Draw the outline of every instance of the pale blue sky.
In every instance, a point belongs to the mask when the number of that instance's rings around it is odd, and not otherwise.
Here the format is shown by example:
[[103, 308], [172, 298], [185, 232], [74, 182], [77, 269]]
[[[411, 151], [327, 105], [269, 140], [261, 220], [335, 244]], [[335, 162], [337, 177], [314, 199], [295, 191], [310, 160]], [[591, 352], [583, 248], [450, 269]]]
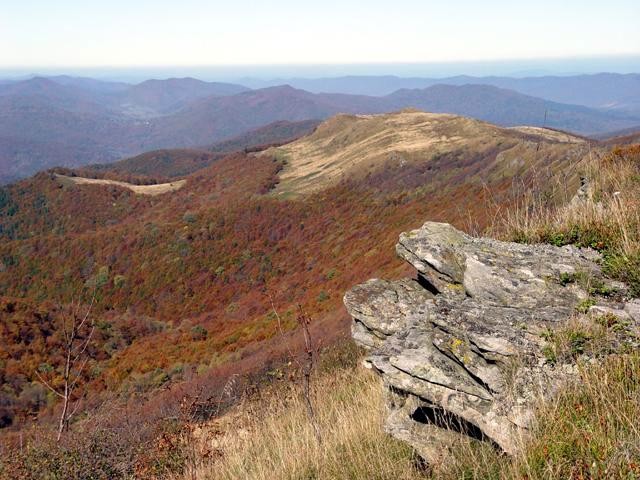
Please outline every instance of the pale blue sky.
[[539, 0], [530, 2], [499, 0], [329, 0], [309, 2], [302, 0], [247, 1], [163, 0], [0, 0], [0, 67], [200, 65], [311, 64], [474, 61], [479, 60], [549, 58], [640, 53], [640, 0]]

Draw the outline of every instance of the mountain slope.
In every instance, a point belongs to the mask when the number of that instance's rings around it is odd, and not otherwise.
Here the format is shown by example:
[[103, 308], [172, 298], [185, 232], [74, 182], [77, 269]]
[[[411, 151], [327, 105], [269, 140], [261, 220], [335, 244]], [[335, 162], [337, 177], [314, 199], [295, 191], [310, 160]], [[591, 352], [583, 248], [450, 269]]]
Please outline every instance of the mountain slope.
[[0, 180], [23, 177], [43, 169], [59, 165], [66, 166], [78, 166], [94, 161], [112, 161], [122, 156], [131, 147], [127, 145], [142, 127], [122, 118], [101, 112], [81, 111], [73, 111], [52, 105], [52, 102], [39, 96], [0, 96]]
[[[14, 304], [16, 297], [29, 304], [23, 308], [6, 307], [11, 331], [36, 332], [34, 345], [15, 342], [0, 346], [0, 352], [11, 352], [10, 361], [0, 363], [0, 375], [12, 388], [1, 393], [6, 425], [18, 426], [39, 412], [46, 423], [46, 407], [30, 394], [39, 364], [60, 367], [60, 357], [55, 355], [55, 330], [37, 330], [38, 312], [59, 311], [88, 287], [100, 285], [92, 316], [98, 326], [83, 384], [87, 386], [86, 405], [98, 409], [114, 398], [136, 399], [123, 407], [128, 415], [114, 416], [115, 423], [136, 419], [151, 423], [177, 414], [185, 396], [216, 397], [232, 375], [274, 370], [287, 351], [301, 346], [296, 319], [298, 304], [313, 318], [312, 333], [324, 346], [332, 345], [348, 331], [349, 321], [340, 302], [346, 288], [365, 277], [403, 274], [407, 269], [392, 253], [398, 234], [429, 219], [453, 222], [460, 227], [481, 228], [502, 208], [514, 202], [512, 184], [528, 185], [533, 175], [560, 173], [569, 190], [578, 182], [572, 168], [590, 148], [578, 139], [566, 143], [552, 136], [496, 127], [476, 120], [415, 112], [372, 116], [339, 116], [320, 125], [313, 134], [290, 144], [254, 155], [234, 154], [188, 176], [180, 189], [153, 197], [139, 195], [116, 184], [79, 184], [46, 172], [0, 189], [0, 298], [0, 305]], [[305, 162], [312, 162], [318, 188], [309, 188]], [[297, 186], [295, 200], [278, 194]], [[273, 313], [274, 305], [282, 320], [280, 326]], [[334, 175], [336, 164], [342, 176]]]
[[121, 82], [100, 80], [86, 77], [78, 77], [67, 75], [46, 76], [50, 80], [60, 85], [73, 87], [95, 92], [106, 93], [121, 92], [128, 89], [132, 86], [127, 83]]
[[115, 100], [119, 106], [128, 112], [145, 111], [151, 116], [176, 112], [197, 99], [214, 96], [229, 96], [250, 90], [243, 86], [225, 83], [206, 82], [191, 78], [171, 78], [164, 80], [148, 80], [139, 84], [132, 86], [117, 96]]
[[229, 97], [213, 97], [195, 103], [174, 115], [157, 119], [153, 124], [152, 132], [144, 147], [202, 145], [218, 140], [234, 136], [276, 121], [290, 121], [294, 122], [312, 119], [323, 119], [340, 112], [355, 113], [369, 113], [386, 111], [393, 107], [385, 100], [372, 97], [340, 95], [317, 95], [287, 86], [282, 86], [247, 92]]
[[273, 144], [278, 144], [287, 143], [312, 132], [321, 122], [315, 119], [296, 121], [295, 122], [283, 120], [274, 122], [267, 125], [245, 133], [227, 140], [221, 141], [207, 147], [210, 151], [217, 152], [231, 152], [243, 150], [249, 150]]
[[287, 86], [266, 88], [228, 97], [206, 99], [195, 103], [174, 115], [160, 118], [153, 122], [150, 135], [143, 144], [145, 148], [164, 148], [171, 145], [183, 147], [205, 143], [205, 139], [221, 139], [279, 120], [298, 121], [314, 118], [323, 119], [338, 113], [381, 113], [408, 108], [416, 108], [428, 111], [464, 115], [507, 126], [525, 125], [554, 127], [584, 134], [614, 130], [634, 125], [639, 120], [616, 114], [606, 113], [578, 106], [553, 103], [495, 87], [468, 85], [457, 87], [437, 85], [423, 90], [402, 90], [385, 97], [376, 97], [336, 94], [313, 94]]
[[112, 163], [90, 165], [78, 171], [78, 175], [93, 174], [103, 172], [105, 177], [114, 174], [120, 179], [126, 179], [131, 176], [142, 176], [154, 178], [158, 181], [164, 178], [168, 179], [188, 175], [198, 170], [209, 166], [214, 162], [233, 152], [263, 149], [274, 144], [280, 144], [292, 141], [312, 131], [319, 123], [316, 119], [297, 122], [279, 121], [245, 133], [239, 136], [198, 149], [162, 149], [148, 152]]
[[112, 163], [88, 165], [77, 173], [81, 175], [85, 172], [97, 172], [114, 173], [126, 177], [130, 175], [151, 177], [157, 179], [171, 178], [184, 176], [206, 167], [222, 157], [222, 155], [203, 150], [193, 149], [162, 149], [148, 152]]
[[595, 108], [628, 111], [640, 116], [640, 74], [628, 74], [600, 73], [592, 75], [562, 76], [549, 76], [522, 78], [494, 77], [459, 77], [451, 79], [451, 83], [464, 84], [472, 83], [492, 85], [498, 87], [510, 89], [532, 96], [542, 98], [560, 103], [580, 105]]
[[[403, 169], [417, 175], [412, 181], [415, 185], [432, 183], [438, 169], [448, 169], [458, 162], [477, 162], [478, 168], [499, 170], [508, 169], [512, 163], [514, 168], [528, 169], [537, 164], [544, 154], [549, 165], [581, 155], [588, 143], [578, 137], [550, 135], [543, 130], [530, 129], [524, 133], [515, 129], [506, 129], [468, 118], [447, 114], [437, 114], [406, 110], [398, 113], [379, 115], [337, 116], [321, 124], [313, 134], [286, 145], [265, 151], [262, 155], [271, 155], [285, 160], [286, 164], [275, 192], [280, 195], [303, 194], [324, 189], [347, 178], [367, 178], [384, 168]], [[454, 178], [458, 181], [472, 181], [467, 179]], [[479, 162], [480, 157], [486, 159], [486, 163]], [[426, 165], [426, 170], [422, 171], [420, 165]]]
[[105, 114], [110, 111], [108, 104], [108, 96], [103, 93], [60, 84], [50, 79], [41, 77], [36, 77], [28, 80], [0, 86], [0, 98], [7, 100], [20, 99], [24, 102], [37, 102], [48, 105], [52, 108], [62, 109], [73, 112], [80, 113]]

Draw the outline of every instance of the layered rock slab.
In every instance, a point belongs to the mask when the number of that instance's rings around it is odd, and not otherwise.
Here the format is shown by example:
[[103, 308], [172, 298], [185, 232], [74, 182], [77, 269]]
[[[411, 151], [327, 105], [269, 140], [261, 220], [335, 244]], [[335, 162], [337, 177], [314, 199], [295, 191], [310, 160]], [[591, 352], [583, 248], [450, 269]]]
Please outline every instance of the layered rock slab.
[[575, 306], [589, 295], [578, 284], [559, 281], [564, 276], [579, 274], [605, 282], [597, 262], [598, 253], [568, 246], [524, 245], [472, 237], [447, 224], [428, 222], [420, 229], [402, 234], [396, 248], [399, 256], [413, 265], [419, 273], [416, 280], [390, 281], [375, 279], [355, 287], [345, 294], [344, 302], [353, 319], [353, 338], [370, 351], [367, 362], [382, 375], [386, 389], [388, 413], [386, 428], [389, 433], [410, 444], [429, 462], [441, 461], [450, 445], [462, 436], [470, 436], [490, 442], [508, 453], [514, 453], [520, 440], [530, 427], [534, 405], [540, 395], [553, 394], [575, 370], [547, 364], [541, 352], [545, 343], [542, 333], [557, 328], [575, 312]]

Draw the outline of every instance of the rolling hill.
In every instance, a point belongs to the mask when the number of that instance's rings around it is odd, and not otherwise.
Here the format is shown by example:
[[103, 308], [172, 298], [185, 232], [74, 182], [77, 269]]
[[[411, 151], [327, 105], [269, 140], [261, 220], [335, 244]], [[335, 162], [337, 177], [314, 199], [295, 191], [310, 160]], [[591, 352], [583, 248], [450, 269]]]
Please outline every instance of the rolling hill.
[[89, 90], [68, 84], [61, 84], [45, 77], [35, 77], [28, 80], [0, 85], [0, 98], [6, 100], [19, 100], [24, 103], [37, 102], [44, 104], [52, 108], [78, 113], [105, 114], [111, 110], [108, 104], [108, 96], [101, 91]]
[[479, 84], [484, 84], [517, 91], [524, 94], [560, 103], [572, 104], [607, 110], [616, 110], [636, 115], [640, 114], [640, 74], [628, 74], [601, 73], [590, 75], [564, 76], [548, 76], [521, 78], [497, 77], [454, 77], [451, 82], [455, 82], [459, 85], [472, 83]]
[[206, 82], [191, 78], [171, 78], [164, 80], [149, 80], [133, 86], [123, 91], [112, 100], [116, 104], [124, 111], [135, 116], [152, 117], [176, 112], [197, 99], [215, 96], [229, 96], [248, 91], [248, 88], [237, 85], [225, 83]]
[[120, 82], [110, 82], [88, 78], [63, 76], [42, 77], [38, 76], [25, 80], [0, 84], [0, 96], [37, 96], [50, 102], [53, 106], [75, 110], [75, 104], [88, 103], [94, 109], [99, 107], [119, 114], [138, 116], [145, 111], [145, 117], [154, 117], [177, 111], [193, 101], [203, 97], [235, 95], [250, 89], [234, 84], [215, 82], [206, 82], [191, 78], [172, 78], [161, 80], [149, 80], [133, 85]]
[[146, 152], [137, 156], [106, 164], [95, 164], [76, 170], [78, 175], [87, 175], [116, 176], [127, 179], [133, 176], [160, 179], [167, 179], [185, 176], [205, 167], [233, 152], [246, 151], [257, 151], [271, 146], [289, 142], [313, 131], [320, 122], [316, 120], [308, 120], [298, 122], [278, 121], [243, 134], [239, 136], [197, 149], [165, 149]]
[[87, 163], [112, 161], [122, 157], [128, 152], [127, 141], [140, 127], [125, 119], [108, 114], [101, 110], [75, 111], [56, 106], [46, 99], [38, 96], [0, 96], [0, 183], [23, 177], [43, 169], [58, 165], [69, 166], [79, 166]]
[[192, 104], [174, 115], [156, 119], [153, 123], [150, 134], [144, 141], [144, 148], [173, 145], [178, 146], [202, 145], [238, 135], [276, 121], [289, 121], [294, 122], [315, 119], [323, 119], [340, 112], [359, 113], [373, 113], [391, 110], [395, 107], [383, 99], [361, 96], [313, 94], [287, 86], [281, 86], [246, 92], [229, 97], [211, 97]]
[[80, 88], [89, 91], [103, 93], [121, 92], [131, 88], [130, 84], [123, 82], [101, 80], [85, 77], [79, 77], [67, 75], [57, 75], [44, 77], [60, 85], [69, 86], [76, 88]]
[[122, 178], [130, 176], [140, 176], [158, 179], [181, 177], [206, 167], [224, 156], [208, 151], [196, 149], [162, 149], [148, 152], [111, 163], [89, 165], [83, 168], [73, 170], [79, 175], [103, 174], [103, 175], [115, 174]]
[[640, 143], [640, 124], [638, 126], [601, 135], [597, 136], [597, 138], [607, 144], [612, 145], [625, 145], [629, 144]]
[[321, 120], [311, 119], [294, 122], [285, 120], [281, 121], [277, 121], [227, 140], [220, 141], [207, 147], [211, 152], [233, 152], [243, 150], [251, 150], [265, 146], [287, 143], [305, 135], [313, 132], [321, 122]]
[[[407, 110], [387, 115], [341, 115], [324, 122], [310, 135], [288, 144], [267, 150], [261, 154], [281, 158], [286, 162], [274, 194], [283, 196], [306, 194], [335, 185], [346, 179], [366, 178], [378, 175], [380, 168], [405, 170], [403, 181], [406, 188], [433, 185], [436, 177], [438, 184], [452, 172], [442, 173], [437, 170], [456, 170], [453, 165], [459, 162], [463, 164], [474, 163], [478, 171], [504, 173], [510, 169], [530, 169], [538, 167], [542, 157], [546, 157], [546, 168], [563, 168], [556, 163], [569, 163], [579, 157], [589, 143], [580, 138], [541, 129], [504, 129], [488, 123], [454, 115], [427, 113], [415, 110]], [[456, 183], [473, 181], [473, 172], [464, 168], [464, 178], [458, 176], [448, 177]]]

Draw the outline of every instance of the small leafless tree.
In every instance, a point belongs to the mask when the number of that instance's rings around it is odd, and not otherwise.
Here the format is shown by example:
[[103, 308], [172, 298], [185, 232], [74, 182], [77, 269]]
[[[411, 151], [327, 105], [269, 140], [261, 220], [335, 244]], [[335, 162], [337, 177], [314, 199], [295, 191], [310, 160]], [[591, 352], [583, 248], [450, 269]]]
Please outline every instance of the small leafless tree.
[[81, 402], [78, 398], [73, 406], [72, 405], [77, 390], [80, 386], [84, 370], [89, 359], [88, 348], [95, 329], [95, 324], [90, 315], [95, 299], [94, 293], [88, 306], [84, 307], [78, 302], [72, 302], [69, 312], [62, 315], [61, 329], [62, 339], [62, 352], [64, 359], [60, 376], [55, 382], [51, 379], [47, 379], [36, 369], [36, 375], [41, 383], [53, 393], [61, 399], [62, 405], [58, 426], [57, 441], [61, 439], [63, 432], [67, 430], [71, 419], [77, 412]]
[[303, 309], [301, 305], [298, 305], [299, 312], [297, 320], [303, 332], [305, 347], [305, 358], [302, 367], [302, 374], [303, 392], [308, 416], [312, 424], [316, 438], [318, 443], [322, 443], [322, 439], [311, 400], [310, 387], [311, 379], [314, 363], [314, 351], [309, 327], [311, 323], [311, 318]]
[[[290, 357], [297, 365], [302, 373], [302, 391], [304, 398], [307, 415], [313, 428], [316, 439], [320, 445], [322, 442], [322, 437], [313, 406], [311, 395], [311, 378], [315, 362], [316, 352], [314, 348], [310, 330], [311, 318], [304, 310], [301, 305], [298, 305], [298, 312], [297, 321], [302, 330], [304, 338], [305, 354], [303, 361], [299, 361], [290, 349], [287, 349]], [[281, 318], [277, 311], [272, 297], [269, 296], [273, 312], [277, 320], [280, 336], [284, 338], [284, 332]]]

